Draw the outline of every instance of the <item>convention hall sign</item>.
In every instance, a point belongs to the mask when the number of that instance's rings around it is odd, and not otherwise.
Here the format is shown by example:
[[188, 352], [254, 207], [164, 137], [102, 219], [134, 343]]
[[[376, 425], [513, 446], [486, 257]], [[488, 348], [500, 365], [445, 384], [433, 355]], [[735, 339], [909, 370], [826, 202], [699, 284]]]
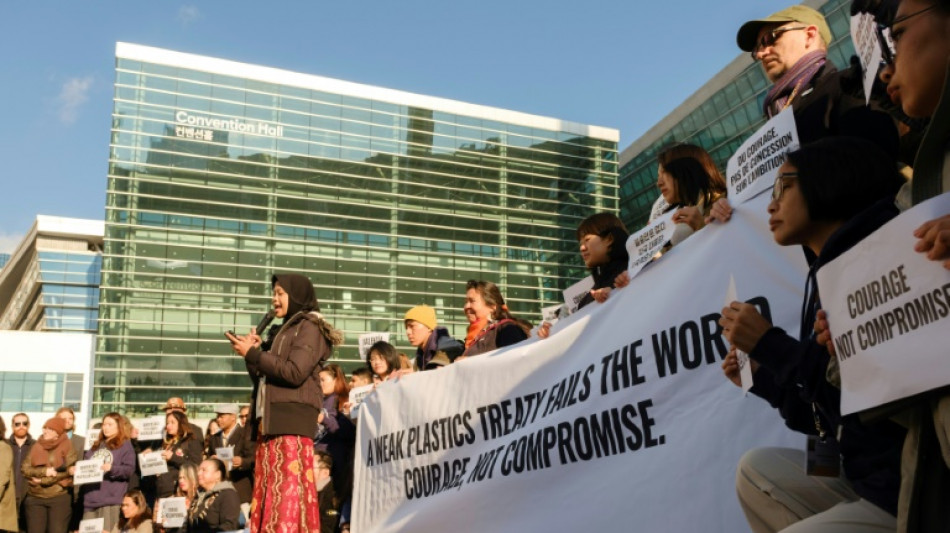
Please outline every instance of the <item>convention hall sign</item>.
[[373, 532], [460, 530], [471, 531], [646, 531], [735, 531], [748, 529], [735, 496], [735, 468], [744, 451], [761, 446], [803, 446], [805, 439], [786, 430], [778, 414], [762, 400], [744, 393], [725, 379], [719, 366], [728, 349], [717, 322], [732, 278], [738, 298], [754, 303], [778, 325], [796, 332], [806, 269], [800, 248], [781, 249], [773, 242], [766, 223], [766, 194], [738, 206], [730, 223], [706, 227], [648, 266], [625, 288], [614, 291], [605, 304], [592, 304], [557, 324], [548, 340], [535, 339], [434, 371], [417, 373], [383, 384], [366, 398], [360, 412], [352, 531]]

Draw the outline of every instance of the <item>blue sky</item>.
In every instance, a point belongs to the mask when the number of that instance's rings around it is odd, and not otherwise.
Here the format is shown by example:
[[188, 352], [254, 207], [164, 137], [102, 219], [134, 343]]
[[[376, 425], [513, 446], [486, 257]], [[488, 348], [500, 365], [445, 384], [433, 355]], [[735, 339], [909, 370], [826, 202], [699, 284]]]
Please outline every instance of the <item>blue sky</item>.
[[7, 2], [0, 17], [0, 101], [3, 107], [0, 183], [4, 190], [0, 221], [0, 252], [10, 252], [39, 214], [100, 219], [104, 212], [115, 42], [123, 41], [296, 71], [620, 129], [622, 150], [683, 101], [738, 54], [734, 33], [744, 21], [774, 12], [789, 4], [776, 0], [679, 1], [591, 0], [584, 2], [521, 0], [467, 2], [408, 0], [327, 2], [320, 0], [299, 1], [107, 2]]

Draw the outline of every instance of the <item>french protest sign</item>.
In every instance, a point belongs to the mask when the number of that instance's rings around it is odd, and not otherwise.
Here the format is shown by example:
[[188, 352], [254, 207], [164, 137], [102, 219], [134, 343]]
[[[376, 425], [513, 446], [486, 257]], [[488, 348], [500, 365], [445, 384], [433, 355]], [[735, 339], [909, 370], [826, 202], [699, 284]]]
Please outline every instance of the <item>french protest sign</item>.
[[817, 278], [822, 305], [826, 312], [840, 369], [842, 390], [841, 407], [843, 414], [849, 414], [950, 384], [950, 367], [947, 363], [947, 332], [950, 327], [950, 274], [940, 262], [928, 260], [925, 255], [914, 251], [913, 231], [927, 221], [950, 213], [950, 193], [945, 193], [903, 213], [889, 223], [819, 270]]
[[385, 342], [389, 342], [390, 337], [390, 333], [386, 332], [374, 332], [368, 333], [361, 334], [358, 338], [358, 349], [360, 354], [361, 360], [365, 360], [370, 347], [377, 342], [381, 341]]
[[362, 532], [437, 531], [451, 523], [468, 531], [741, 531], [748, 527], [735, 496], [735, 468], [744, 451], [761, 446], [804, 447], [805, 437], [789, 432], [776, 411], [758, 397], [743, 397], [719, 368], [729, 348], [717, 323], [730, 277], [740, 283], [742, 300], [755, 303], [776, 326], [797, 329], [806, 269], [801, 248], [776, 246], [766, 224], [767, 194], [736, 206], [730, 223], [709, 225], [662, 256], [623, 288], [614, 290], [606, 302], [592, 304], [558, 322], [556, 331], [548, 339], [534, 339], [456, 363], [436, 372], [418, 372], [379, 384], [361, 407], [355, 459], [353, 530]]
[[797, 129], [792, 109], [790, 106], [771, 119], [745, 142], [740, 147], [727, 163], [727, 181], [729, 202], [734, 206], [744, 202], [770, 188], [773, 184], [779, 168], [785, 161], [787, 152], [797, 149], [799, 145]]
[[366, 396], [375, 390], [375, 385], [371, 384], [365, 386], [355, 387], [349, 390], [349, 400], [351, 408], [350, 417], [356, 419], [358, 416], [359, 408]]

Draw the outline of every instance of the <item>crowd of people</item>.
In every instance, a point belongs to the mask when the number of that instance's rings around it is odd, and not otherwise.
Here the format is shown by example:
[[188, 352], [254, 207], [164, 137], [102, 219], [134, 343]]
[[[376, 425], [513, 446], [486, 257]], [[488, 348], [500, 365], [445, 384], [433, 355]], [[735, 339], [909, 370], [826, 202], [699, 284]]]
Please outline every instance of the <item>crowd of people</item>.
[[[844, 531], [950, 531], [950, 438], [950, 396], [944, 388], [870, 413], [843, 415], [834, 346], [814, 280], [818, 269], [912, 206], [947, 191], [950, 186], [950, 2], [946, 0], [855, 0], [851, 11], [875, 16], [885, 60], [867, 105], [858, 64], [839, 72], [826, 58], [832, 33], [820, 12], [800, 4], [742, 25], [736, 37], [739, 48], [752, 54], [772, 83], [762, 107], [767, 118], [792, 107], [801, 144], [779, 169], [768, 208], [770, 229], [778, 246], [800, 246], [809, 264], [799, 333], [793, 336], [774, 326], [752, 305], [734, 301], [722, 309], [720, 324], [731, 349], [721, 365], [726, 378], [740, 385], [737, 350], [749, 354], [755, 378], [751, 391], [777, 409], [789, 428], [810, 435], [840, 464], [841, 473], [818, 477], [802, 469], [804, 451], [774, 448], [750, 450], [737, 466], [738, 501], [755, 532]], [[416, 354], [402, 354], [390, 342], [378, 341], [365, 352], [365, 365], [347, 376], [341, 367], [326, 362], [343, 335], [322, 317], [311, 280], [297, 273], [272, 276], [274, 315], [283, 320], [265, 333], [228, 334], [234, 352], [243, 358], [253, 387], [249, 405], [219, 404], [207, 435], [188, 418], [184, 400], [171, 397], [163, 407], [166, 414], [163, 439], [143, 442], [128, 418], [117, 412], [103, 416], [97, 437], [88, 445], [75, 433], [73, 412], [65, 407], [44, 423], [38, 440], [29, 434], [30, 420], [23, 412], [13, 416], [11, 437], [0, 444], [0, 531], [75, 531], [81, 519], [103, 518], [104, 532], [177, 531], [349, 531], [355, 436], [350, 390], [398, 379], [410, 372], [435, 370], [536, 336], [546, 338], [557, 335], [547, 321], [537, 328], [510, 313], [498, 285], [488, 280], [468, 280], [463, 311], [469, 323], [464, 340], [453, 338], [429, 305], [414, 306], [404, 314], [405, 333]], [[650, 221], [670, 211], [676, 229], [664, 252], [711, 224], [728, 224], [732, 213], [723, 176], [703, 147], [678, 143], [659, 154], [658, 193]], [[613, 214], [597, 213], [582, 221], [577, 230], [580, 255], [595, 283], [577, 306], [602, 302], [629, 285], [626, 226]], [[950, 214], [923, 224], [908, 240], [916, 239], [916, 250], [950, 270]], [[75, 464], [80, 459], [98, 459], [104, 474], [101, 482], [72, 486]], [[184, 498], [188, 514], [182, 526], [171, 526], [156, 509], [167, 498]], [[159, 451], [168, 468], [163, 474], [143, 476], [135, 455]], [[5, 422], [0, 418], [0, 437], [6, 438]]]

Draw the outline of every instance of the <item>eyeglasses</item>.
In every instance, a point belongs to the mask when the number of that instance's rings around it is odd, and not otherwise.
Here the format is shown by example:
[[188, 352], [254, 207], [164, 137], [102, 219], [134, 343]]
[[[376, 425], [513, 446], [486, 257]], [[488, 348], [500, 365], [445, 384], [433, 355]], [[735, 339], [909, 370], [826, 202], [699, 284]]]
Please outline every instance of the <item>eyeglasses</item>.
[[904, 28], [895, 31], [895, 26], [912, 18], [938, 7], [939, 3], [935, 3], [930, 6], [895, 19], [887, 26], [880, 25], [879, 34], [879, 39], [882, 39], [882, 48], [885, 62], [892, 65], [897, 52], [890, 49], [883, 37], [883, 29], [889, 29], [891, 40], [895, 46], [903, 34]]
[[808, 26], [797, 26], [799, 27], [776, 28], [768, 32], [761, 37], [755, 45], [750, 53], [753, 60], [757, 60], [757, 53], [764, 48], [774, 46], [778, 38], [785, 33], [791, 31], [804, 30], [808, 28]]
[[13, 426], [16, 427], [27, 427], [29, 426], [29, 422], [24, 422], [20, 421], [22, 422], [13, 422]]
[[786, 172], [778, 175], [775, 180], [772, 191], [772, 200], [776, 201], [780, 200], [786, 188], [786, 184], [785, 180], [798, 179], [798, 172]]
[[238, 416], [240, 417], [238, 418], [243, 419], [247, 419], [249, 415], [245, 414], [242, 414]]

